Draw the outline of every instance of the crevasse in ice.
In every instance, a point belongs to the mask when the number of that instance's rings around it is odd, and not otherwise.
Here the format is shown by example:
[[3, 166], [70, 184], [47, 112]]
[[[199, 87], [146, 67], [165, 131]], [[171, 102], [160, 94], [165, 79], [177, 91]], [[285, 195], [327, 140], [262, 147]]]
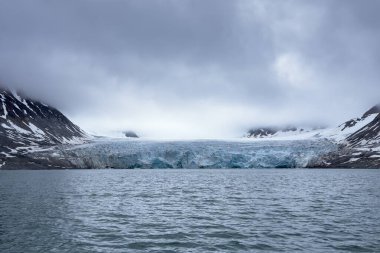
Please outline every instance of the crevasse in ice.
[[307, 165], [308, 161], [312, 158], [328, 152], [336, 148], [334, 144], [324, 140], [272, 141], [247, 141], [243, 142], [231, 141], [156, 141], [130, 140], [126, 141], [104, 140], [77, 147], [68, 151], [71, 157], [78, 157], [71, 161], [79, 167], [106, 168], [221, 168], [286, 168], [303, 167]]

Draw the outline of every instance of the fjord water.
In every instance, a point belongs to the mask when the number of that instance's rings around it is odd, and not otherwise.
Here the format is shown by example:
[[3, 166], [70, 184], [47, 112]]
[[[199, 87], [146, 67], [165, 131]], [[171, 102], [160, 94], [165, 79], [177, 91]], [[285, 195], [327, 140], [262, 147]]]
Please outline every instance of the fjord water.
[[380, 170], [326, 170], [263, 169], [259, 170], [77, 170], [55, 171], [0, 171], [0, 252], [192, 252], [380, 252]]

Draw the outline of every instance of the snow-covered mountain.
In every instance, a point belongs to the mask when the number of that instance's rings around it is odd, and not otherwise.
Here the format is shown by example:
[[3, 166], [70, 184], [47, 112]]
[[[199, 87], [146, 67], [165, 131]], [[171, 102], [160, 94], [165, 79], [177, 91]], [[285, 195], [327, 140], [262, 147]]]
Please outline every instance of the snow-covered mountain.
[[340, 144], [340, 149], [320, 157], [314, 161], [311, 161], [310, 166], [317, 167], [344, 167], [367, 168], [380, 168], [380, 105], [376, 105], [366, 112], [362, 117], [350, 120], [344, 123], [335, 129], [331, 129], [321, 133], [320, 136], [331, 139]]
[[309, 163], [309, 167], [350, 167], [365, 168], [369, 167], [374, 168], [380, 168], [380, 105], [376, 105], [366, 112], [360, 117], [349, 120], [345, 122], [337, 127], [322, 129], [309, 129], [293, 127], [289, 128], [259, 128], [247, 131], [247, 137], [259, 140], [295, 140], [318, 139], [323, 139], [339, 145], [339, 149], [324, 155], [315, 159]]
[[375, 148], [379, 148], [380, 144], [380, 105], [376, 105], [364, 114], [360, 120], [369, 122], [362, 127], [357, 131], [352, 134], [345, 139], [351, 147], [357, 148], [361, 148], [365, 147], [371, 149]]
[[33, 100], [21, 97], [17, 93], [1, 89], [0, 94], [0, 166], [4, 165], [5, 161], [9, 158], [19, 157], [24, 155], [29, 152], [46, 148], [54, 145], [63, 144], [72, 144], [83, 143], [89, 136], [77, 126], [74, 124], [55, 108]]
[[[71, 168], [105, 168], [109, 167], [126, 168], [154, 168], [158, 167], [187, 168], [216, 168], [233, 167], [240, 168], [263, 167], [331, 167], [380, 168], [380, 106], [373, 107], [362, 116], [348, 121], [335, 128], [317, 129], [291, 127], [283, 128], [259, 128], [250, 130], [247, 134], [249, 138], [260, 141], [251, 141], [247, 139], [241, 139], [236, 142], [227, 141], [201, 142], [171, 142], [157, 143], [144, 140], [114, 140], [107, 138], [89, 142], [92, 138], [74, 124], [55, 108], [33, 100], [21, 97], [15, 93], [0, 89], [0, 169]], [[88, 143], [84, 145], [68, 145]]]
[[379, 138], [378, 139], [379, 130], [378, 125], [380, 109], [380, 105], [376, 105], [366, 112], [361, 117], [352, 119], [345, 122], [337, 127], [329, 128], [315, 128], [297, 127], [293, 126], [289, 127], [273, 127], [255, 128], [251, 129], [247, 132], [246, 137], [254, 139], [289, 140], [316, 138], [325, 138], [341, 144], [345, 144], [353, 147], [360, 145], [377, 145]]
[[355, 143], [362, 142], [363, 145], [366, 144], [364, 139], [371, 140], [373, 136], [371, 135], [366, 136], [356, 135], [360, 132], [370, 132], [375, 133], [380, 129], [373, 129], [367, 128], [376, 121], [376, 117], [378, 116], [379, 112], [379, 106], [374, 106], [360, 117], [349, 120], [338, 126], [338, 127], [326, 129], [317, 133], [315, 137], [320, 137], [327, 138], [333, 140], [338, 143], [353, 147]]

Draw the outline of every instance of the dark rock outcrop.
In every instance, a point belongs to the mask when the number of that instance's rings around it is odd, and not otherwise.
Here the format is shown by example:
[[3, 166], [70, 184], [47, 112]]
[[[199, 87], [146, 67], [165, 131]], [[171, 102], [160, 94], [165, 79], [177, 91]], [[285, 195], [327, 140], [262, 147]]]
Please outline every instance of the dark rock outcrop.
[[131, 131], [126, 131], [122, 133], [126, 136], [124, 137], [133, 138], [139, 138], [139, 137], [135, 132]]
[[366, 117], [372, 114], [379, 114], [380, 112], [380, 104], [374, 106], [366, 112], [364, 113], [363, 117]]
[[277, 134], [293, 132], [299, 131], [297, 132], [302, 132], [305, 130], [301, 128], [299, 130], [297, 127], [291, 126], [287, 126], [289, 127], [282, 127], [284, 128], [276, 127], [265, 127], [250, 129], [247, 134], [247, 137], [250, 138], [264, 138], [271, 137]]

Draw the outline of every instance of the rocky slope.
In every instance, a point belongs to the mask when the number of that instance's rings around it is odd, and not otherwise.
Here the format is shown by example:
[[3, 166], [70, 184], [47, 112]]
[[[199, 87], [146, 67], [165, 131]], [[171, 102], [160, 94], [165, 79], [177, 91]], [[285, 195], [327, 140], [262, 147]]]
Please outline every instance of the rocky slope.
[[[21, 97], [14, 93], [0, 89], [0, 169], [35, 169], [58, 168], [90, 168], [113, 167], [115, 161], [125, 165], [127, 161], [139, 158], [137, 154], [141, 153], [142, 165], [146, 162], [145, 156], [150, 154], [157, 149], [139, 152], [141, 143], [137, 143], [137, 153], [128, 154], [124, 157], [119, 152], [115, 152], [116, 143], [101, 149], [98, 153], [92, 152], [95, 147], [75, 146], [71, 144], [81, 144], [87, 142], [92, 138], [74, 124], [55, 108], [33, 100]], [[380, 168], [380, 106], [374, 106], [361, 117], [350, 120], [335, 128], [317, 130], [292, 127], [284, 128], [260, 128], [249, 131], [247, 137], [265, 140], [269, 138], [272, 142], [260, 144], [257, 152], [241, 154], [237, 157], [232, 157], [233, 162], [242, 161], [247, 158], [249, 162], [262, 161], [268, 158], [274, 159], [269, 153], [277, 148], [282, 156], [284, 149], [280, 144], [285, 142], [273, 142], [278, 139], [291, 141], [289, 147], [296, 140], [312, 141], [311, 144], [296, 153], [302, 158], [315, 145], [318, 149], [318, 155], [308, 159], [307, 167], [344, 168], [350, 167], [355, 168]], [[172, 159], [172, 152], [163, 151], [163, 157]], [[211, 154], [212, 159], [220, 158], [220, 153]], [[263, 153], [262, 145], [271, 146]], [[197, 159], [204, 156], [204, 150], [197, 155]], [[123, 153], [127, 149], [123, 146]], [[129, 147], [130, 143], [124, 144]], [[119, 163], [118, 167], [123, 167]]]
[[49, 149], [58, 145], [82, 143], [87, 140], [89, 136], [77, 126], [74, 124], [55, 108], [33, 100], [21, 97], [14, 92], [10, 92], [4, 89], [0, 89], [0, 167], [5, 168], [9, 168], [26, 165], [33, 167], [43, 166], [47, 163], [30, 158], [31, 153], [42, 150]]
[[255, 139], [286, 140], [315, 139], [320, 139], [327, 140], [339, 146], [336, 151], [328, 153], [310, 161], [308, 167], [352, 168], [380, 168], [380, 105], [376, 105], [366, 112], [360, 117], [349, 120], [334, 128], [321, 129], [317, 130], [293, 127], [287, 128], [260, 128], [248, 130], [247, 137]]
[[329, 135], [332, 131], [326, 133], [322, 133], [321, 136], [326, 136], [331, 138], [340, 144], [340, 148], [335, 152], [329, 153], [310, 162], [308, 167], [313, 167], [358, 168], [380, 168], [380, 105], [376, 105], [365, 113], [364, 113], [362, 117], [350, 120], [339, 126], [338, 130], [335, 134]]
[[371, 117], [374, 119], [363, 127], [351, 135], [346, 139], [350, 147], [357, 148], [362, 148], [364, 147], [370, 149], [377, 149], [380, 145], [380, 104], [372, 108], [363, 115], [362, 118], [363, 119]]

